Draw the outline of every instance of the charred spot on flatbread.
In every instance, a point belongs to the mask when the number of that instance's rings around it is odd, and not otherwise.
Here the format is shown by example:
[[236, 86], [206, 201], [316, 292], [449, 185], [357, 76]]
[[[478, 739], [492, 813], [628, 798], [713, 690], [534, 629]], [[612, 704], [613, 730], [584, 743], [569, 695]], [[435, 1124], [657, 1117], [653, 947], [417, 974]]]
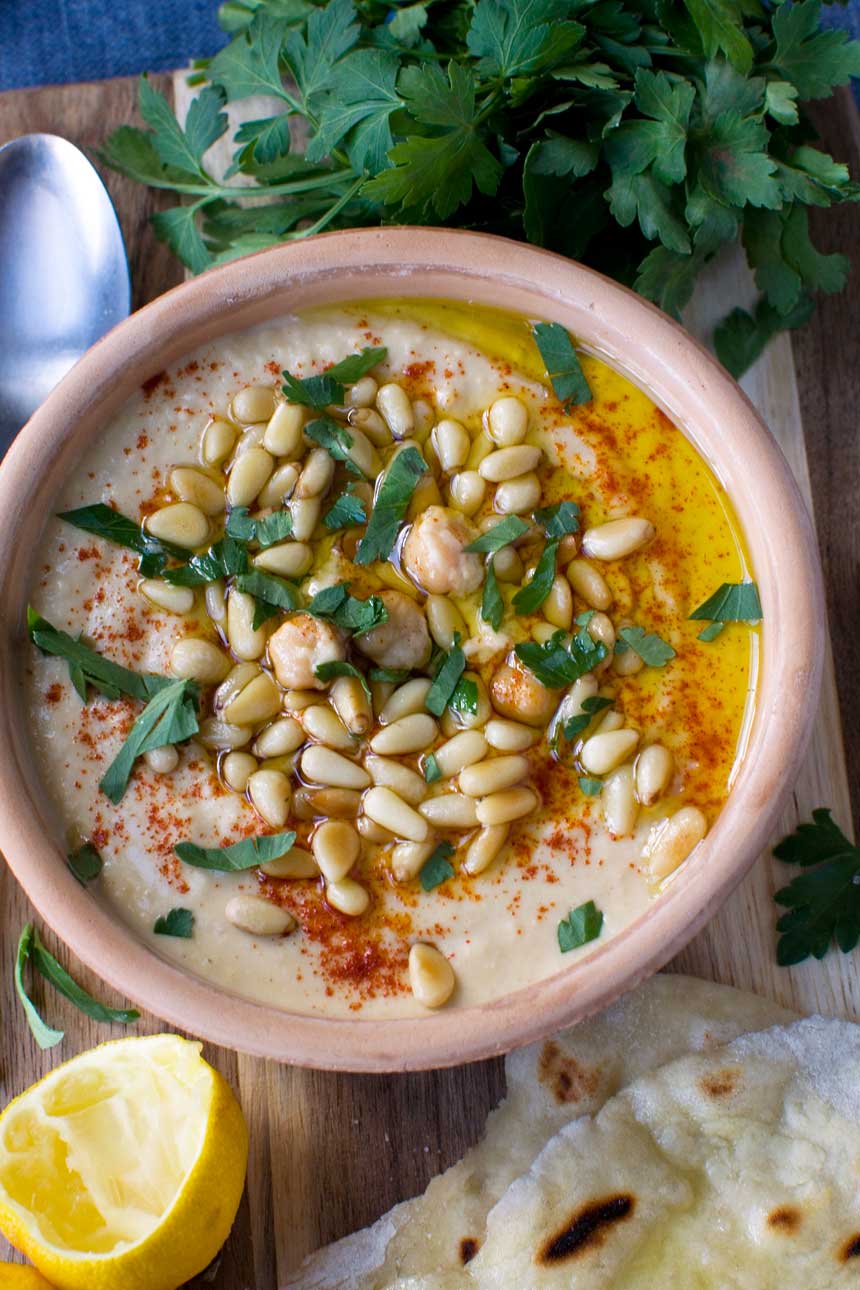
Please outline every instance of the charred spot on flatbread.
[[717, 1099], [729, 1096], [737, 1090], [741, 1082], [741, 1073], [737, 1068], [726, 1067], [709, 1073], [701, 1077], [699, 1085], [703, 1093], [710, 1098]]
[[855, 1258], [860, 1258], [860, 1233], [857, 1233], [848, 1238], [841, 1248], [840, 1253], [840, 1257], [841, 1261], [845, 1262]]
[[796, 1233], [802, 1225], [803, 1215], [797, 1207], [792, 1205], [782, 1205], [774, 1209], [767, 1217], [767, 1226], [774, 1230], [789, 1235]]
[[547, 1240], [538, 1252], [536, 1261], [540, 1264], [557, 1264], [603, 1244], [609, 1232], [615, 1224], [630, 1217], [635, 1210], [635, 1199], [631, 1194], [619, 1193], [590, 1202], [573, 1214], [563, 1228]]
[[563, 1105], [574, 1104], [586, 1098], [593, 1098], [601, 1085], [601, 1072], [597, 1069], [585, 1067], [572, 1056], [565, 1055], [555, 1042], [547, 1041], [541, 1051], [538, 1064], [538, 1079], [550, 1089], [557, 1103]]
[[477, 1238], [473, 1237], [465, 1237], [461, 1239], [459, 1247], [459, 1256], [461, 1264], [464, 1266], [471, 1262], [477, 1254], [479, 1247], [479, 1242]]

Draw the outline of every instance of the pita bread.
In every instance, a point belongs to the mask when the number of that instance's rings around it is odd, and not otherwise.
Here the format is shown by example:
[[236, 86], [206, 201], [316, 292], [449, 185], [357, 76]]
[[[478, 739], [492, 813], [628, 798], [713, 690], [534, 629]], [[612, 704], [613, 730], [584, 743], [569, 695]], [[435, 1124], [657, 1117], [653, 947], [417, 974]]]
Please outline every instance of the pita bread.
[[513, 1181], [527, 1170], [549, 1139], [573, 1119], [596, 1113], [610, 1097], [640, 1076], [685, 1054], [717, 1047], [743, 1033], [788, 1021], [792, 1015], [769, 1000], [694, 978], [675, 975], [658, 975], [599, 1015], [551, 1039], [510, 1054], [506, 1060], [507, 1097], [489, 1117], [483, 1139], [460, 1162], [432, 1181], [423, 1195], [397, 1206], [371, 1227], [331, 1245], [310, 1258], [291, 1285], [297, 1290], [438, 1290], [456, 1290], [464, 1284], [463, 1269], [483, 1243], [487, 1215]]
[[597, 1114], [569, 1123], [550, 1141], [527, 1172], [512, 1184], [488, 1217], [485, 1241], [460, 1282], [480, 1290], [648, 1290], [669, 1285], [684, 1290], [823, 1290], [860, 1286], [860, 1026], [812, 1017], [759, 1034], [746, 1035], [721, 1049], [677, 1060], [632, 1083]]

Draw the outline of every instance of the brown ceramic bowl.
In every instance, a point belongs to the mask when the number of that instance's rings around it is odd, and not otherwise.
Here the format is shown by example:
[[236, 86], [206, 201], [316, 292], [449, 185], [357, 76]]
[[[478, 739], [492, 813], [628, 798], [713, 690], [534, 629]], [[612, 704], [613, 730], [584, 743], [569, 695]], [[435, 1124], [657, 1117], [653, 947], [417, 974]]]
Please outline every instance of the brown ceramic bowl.
[[[0, 470], [0, 601], [4, 609], [0, 651], [0, 848], [41, 915], [78, 956], [126, 996], [171, 1023], [222, 1045], [307, 1066], [364, 1071], [392, 1071], [443, 1066], [496, 1054], [538, 1038], [596, 1011], [658, 969], [701, 928], [738, 883], [766, 843], [800, 765], [817, 700], [823, 639], [823, 601], [813, 529], [787, 463], [746, 397], [713, 358], [668, 317], [626, 289], [569, 260], [510, 241], [464, 232], [400, 228], [337, 233], [262, 252], [178, 287], [128, 319], [86, 354], [24, 428]], [[25, 642], [24, 606], [41, 529], [64, 477], [123, 403], [145, 380], [212, 338], [306, 306], [384, 296], [435, 296], [488, 304], [563, 323], [590, 350], [638, 384], [688, 436], [728, 489], [745, 532], [760, 589], [764, 618], [760, 691], [748, 749], [724, 809], [694, 858], [644, 914], [585, 960], [480, 1009], [450, 1009], [416, 1020], [315, 1019], [246, 1002], [160, 959], [78, 885], [65, 864], [61, 829], [40, 786], [24, 723], [18, 677]]]

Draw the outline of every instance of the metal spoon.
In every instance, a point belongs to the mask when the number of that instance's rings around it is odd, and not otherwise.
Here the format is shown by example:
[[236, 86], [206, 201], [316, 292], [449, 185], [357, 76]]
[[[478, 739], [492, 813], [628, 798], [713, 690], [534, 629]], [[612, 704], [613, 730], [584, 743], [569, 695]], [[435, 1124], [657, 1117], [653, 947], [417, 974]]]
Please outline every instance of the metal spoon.
[[97, 172], [79, 149], [62, 138], [44, 133], [22, 136], [0, 148], [0, 455], [4, 454], [20, 428], [84, 351], [130, 312], [130, 278], [123, 240], [114, 208]]

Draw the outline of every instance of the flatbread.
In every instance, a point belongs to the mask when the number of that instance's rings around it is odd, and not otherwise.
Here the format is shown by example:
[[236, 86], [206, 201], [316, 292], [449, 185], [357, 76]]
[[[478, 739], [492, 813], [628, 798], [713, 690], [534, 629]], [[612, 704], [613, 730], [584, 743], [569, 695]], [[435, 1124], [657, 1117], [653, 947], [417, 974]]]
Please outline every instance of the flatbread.
[[596, 1113], [611, 1096], [644, 1074], [687, 1053], [718, 1047], [739, 1035], [790, 1020], [793, 1015], [770, 1000], [694, 978], [675, 975], [658, 975], [599, 1015], [548, 1040], [511, 1053], [506, 1060], [507, 1097], [489, 1116], [483, 1139], [458, 1163], [432, 1181], [423, 1195], [399, 1205], [368, 1228], [313, 1254], [291, 1285], [297, 1290], [424, 1290], [454, 1290], [464, 1285], [463, 1269], [483, 1243], [487, 1215], [515, 1179], [527, 1170], [549, 1139], [573, 1119]]
[[563, 1127], [489, 1214], [483, 1246], [465, 1270], [461, 1286], [487, 1290], [650, 1290], [662, 1286], [685, 1290], [838, 1290], [860, 1286], [860, 1026], [812, 1017], [759, 1034], [746, 1035], [716, 1051], [679, 1059], [633, 1082], [594, 1116], [583, 1117]]

